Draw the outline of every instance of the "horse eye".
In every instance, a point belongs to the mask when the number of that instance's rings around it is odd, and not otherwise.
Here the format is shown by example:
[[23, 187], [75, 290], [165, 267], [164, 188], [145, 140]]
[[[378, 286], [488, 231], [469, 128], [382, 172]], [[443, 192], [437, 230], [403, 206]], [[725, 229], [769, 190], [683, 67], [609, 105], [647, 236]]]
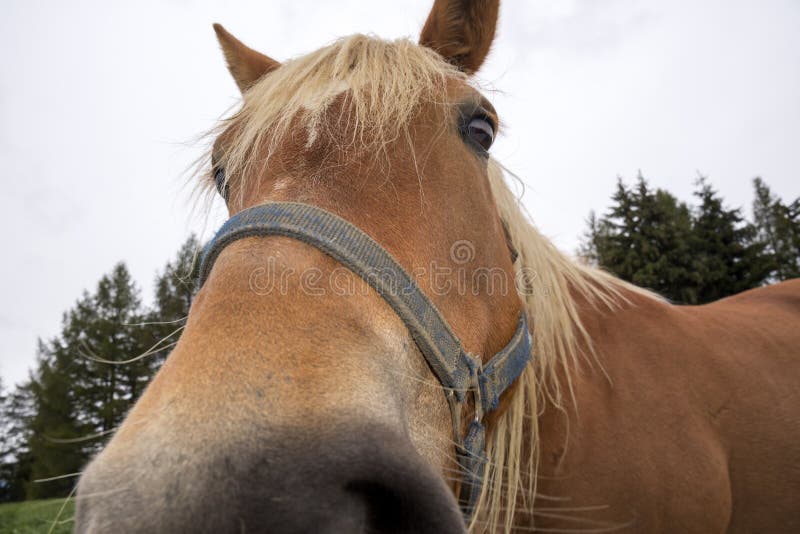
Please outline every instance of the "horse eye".
[[494, 139], [494, 128], [487, 118], [483, 117], [474, 117], [469, 122], [466, 132], [469, 138], [480, 146], [485, 150], [488, 151], [492, 144]]
[[222, 166], [218, 166], [214, 168], [214, 180], [217, 190], [223, 199], [227, 201], [228, 197], [229, 188], [226, 180], [224, 168]]

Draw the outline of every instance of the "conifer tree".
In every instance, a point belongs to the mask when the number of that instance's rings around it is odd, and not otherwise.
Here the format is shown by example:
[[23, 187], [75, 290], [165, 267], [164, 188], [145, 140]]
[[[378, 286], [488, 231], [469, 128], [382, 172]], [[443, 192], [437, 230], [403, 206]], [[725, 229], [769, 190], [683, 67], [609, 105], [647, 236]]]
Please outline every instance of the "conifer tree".
[[[783, 254], [783, 269], [778, 276], [785, 276], [795, 264], [789, 258], [797, 259], [793, 244], [791, 210], [762, 190], [762, 202], [755, 207], [763, 222], [759, 229], [745, 220], [740, 209], [726, 208], [721, 197], [703, 177], [698, 180], [695, 195], [699, 203], [693, 210], [664, 190], [651, 190], [640, 174], [635, 185], [629, 188], [619, 180], [610, 211], [600, 218], [591, 213], [580, 253], [588, 260], [633, 283], [656, 291], [677, 303], [698, 304], [710, 302], [761, 285], [768, 280], [770, 271], [774, 269], [774, 258]], [[775, 253], [771, 255], [765, 252], [764, 240], [769, 240]]]
[[33, 402], [30, 388], [26, 385], [19, 386], [12, 391], [5, 391], [0, 383], [0, 502], [23, 500], [25, 496], [31, 469], [31, 457], [29, 445], [30, 437], [30, 423], [33, 416]]
[[39, 342], [36, 368], [26, 383], [10, 393], [0, 390], [0, 500], [65, 496], [74, 486], [75, 478], [67, 475], [77, 474], [120, 422], [168, 354], [184, 323], [194, 294], [198, 268], [196, 256], [200, 244], [192, 235], [183, 245], [176, 256], [156, 278], [155, 304], [151, 310], [143, 310], [138, 288], [122, 262], [100, 280], [93, 293], [86, 292], [63, 317], [61, 334], [48, 342]]
[[80, 403], [78, 408], [84, 421], [94, 427], [94, 433], [109, 433], [121, 422], [131, 402], [139, 396], [151, 374], [145, 359], [136, 359], [144, 350], [140, 340], [143, 318], [139, 293], [124, 263], [118, 263], [109, 274], [102, 277], [93, 295], [86, 294], [70, 313], [62, 335], [64, 344], [72, 354], [72, 373], [75, 377], [75, 390]]
[[156, 277], [156, 310], [161, 320], [166, 321], [184, 319], [188, 314], [196, 289], [196, 284], [199, 273], [199, 259], [198, 254], [201, 249], [200, 244], [195, 235], [191, 235], [181, 246], [173, 261], [167, 262], [162, 273]]
[[773, 259], [773, 269], [770, 277], [772, 281], [777, 281], [800, 277], [800, 196], [787, 204], [773, 194], [767, 185], [761, 178], [757, 177], [754, 181], [755, 199], [753, 205], [754, 223], [758, 238], [764, 244], [765, 252]]
[[771, 259], [764, 255], [764, 245], [756, 239], [756, 228], [744, 220], [740, 209], [729, 209], [724, 207], [722, 199], [703, 176], [697, 180], [697, 188], [694, 194], [699, 200], [693, 219], [692, 248], [693, 263], [698, 276], [699, 283], [696, 292], [696, 303], [707, 303], [761, 285], [769, 274], [772, 264]]
[[599, 219], [590, 220], [589, 234], [584, 239], [584, 252], [589, 258], [618, 276], [640, 286], [650, 288], [680, 302], [693, 302], [695, 298], [696, 275], [693, 271], [690, 245], [691, 217], [688, 207], [663, 190], [651, 190], [640, 174], [634, 187], [630, 189], [619, 179], [609, 214]]
[[156, 346], [155, 353], [151, 360], [154, 369], [160, 366], [176, 343], [189, 312], [196, 289], [196, 284], [199, 274], [199, 262], [198, 253], [202, 249], [195, 235], [191, 235], [183, 244], [172, 261], [167, 262], [162, 272], [156, 276], [155, 287], [155, 306], [148, 315], [149, 328], [147, 332], [151, 335], [152, 346]]
[[34, 480], [62, 476], [78, 472], [102, 442], [99, 438], [111, 432], [120, 422], [151, 376], [151, 370], [140, 360], [128, 361], [141, 352], [137, 322], [142, 323], [139, 293], [125, 265], [120, 262], [109, 274], [102, 277], [94, 294], [86, 293], [64, 317], [61, 335], [46, 344], [40, 344], [38, 365], [30, 384], [35, 404], [35, 414], [31, 422], [30, 446], [32, 458], [31, 482], [26, 493], [30, 499], [62, 495], [71, 490], [74, 480], [67, 478], [36, 484]]
[[[30, 422], [28, 443], [32, 463], [25, 498], [32, 499], [63, 496], [69, 493], [75, 482], [67, 475], [79, 472], [86, 459], [81, 442], [76, 440], [92, 429], [81, 422], [77, 408], [78, 404], [72, 382], [74, 376], [73, 358], [68, 349], [56, 339], [48, 344], [39, 342], [37, 371], [32, 375], [29, 386], [34, 402], [34, 414]], [[54, 477], [67, 477], [45, 482], [41, 480]]]

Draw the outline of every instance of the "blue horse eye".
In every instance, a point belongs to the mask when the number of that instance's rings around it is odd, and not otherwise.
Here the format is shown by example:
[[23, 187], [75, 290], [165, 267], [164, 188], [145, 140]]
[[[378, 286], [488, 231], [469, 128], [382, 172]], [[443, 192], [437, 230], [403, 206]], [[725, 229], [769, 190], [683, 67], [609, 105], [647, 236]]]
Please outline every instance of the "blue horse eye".
[[471, 119], [467, 127], [467, 134], [469, 138], [483, 148], [483, 149], [488, 151], [492, 144], [494, 139], [494, 129], [491, 123], [486, 119], [482, 117], [476, 117]]

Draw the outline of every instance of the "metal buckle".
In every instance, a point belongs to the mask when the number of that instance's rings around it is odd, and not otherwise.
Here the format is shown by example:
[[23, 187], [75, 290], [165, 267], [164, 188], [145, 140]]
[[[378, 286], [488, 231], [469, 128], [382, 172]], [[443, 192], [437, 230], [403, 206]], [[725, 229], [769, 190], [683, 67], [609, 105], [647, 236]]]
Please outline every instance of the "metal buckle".
[[482, 394], [479, 381], [479, 378], [483, 371], [481, 363], [479, 362], [475, 373], [471, 374], [470, 385], [470, 389], [472, 393], [474, 408], [474, 421], [479, 423], [482, 422], [484, 414], [483, 411], [482, 398]]
[[[446, 395], [451, 412], [454, 440], [460, 453], [465, 453], [464, 441], [465, 435], [462, 426], [462, 411], [467, 402], [467, 395], [463, 396], [464, 401], [459, 401], [453, 389], [448, 389]], [[466, 393], [471, 395], [474, 406], [474, 422], [481, 423], [483, 419], [484, 415], [482, 400], [482, 394], [480, 386], [479, 378], [483, 371], [481, 363], [478, 359], [477, 366], [474, 371], [470, 373], [470, 379], [469, 386]]]
[[451, 413], [453, 432], [453, 438], [459, 453], [463, 452], [464, 446], [463, 441], [465, 436], [462, 436], [461, 417], [462, 403], [458, 401], [457, 397], [454, 389], [448, 389], [446, 395]]

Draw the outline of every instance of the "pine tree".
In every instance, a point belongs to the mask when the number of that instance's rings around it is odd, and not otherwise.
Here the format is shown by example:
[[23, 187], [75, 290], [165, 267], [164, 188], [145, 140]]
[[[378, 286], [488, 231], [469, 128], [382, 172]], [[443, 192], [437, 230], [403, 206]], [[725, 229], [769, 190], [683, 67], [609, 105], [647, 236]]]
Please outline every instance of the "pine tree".
[[798, 215], [782, 205], [763, 190], [756, 209], [763, 221], [759, 229], [744, 220], [740, 209], [726, 208], [721, 197], [703, 177], [698, 180], [695, 196], [700, 202], [693, 210], [664, 190], [651, 190], [640, 174], [634, 187], [629, 188], [620, 180], [612, 200], [612, 206], [607, 214], [599, 218], [591, 213], [580, 253], [588, 260], [633, 283], [656, 291], [677, 303], [702, 304], [758, 286], [766, 282], [773, 267], [772, 256], [765, 253], [764, 240], [770, 240], [774, 256], [782, 256], [783, 271], [777, 276], [786, 276], [797, 263], [797, 248], [792, 249], [797, 229], [791, 221]]
[[30, 385], [35, 401], [35, 415], [32, 419], [30, 445], [32, 460], [31, 482], [27, 494], [30, 499], [62, 495], [72, 488], [74, 480], [67, 478], [37, 484], [34, 480], [62, 476], [78, 472], [100, 445], [98, 438], [115, 429], [152, 375], [151, 370], [143, 360], [128, 361], [141, 352], [139, 325], [142, 321], [138, 291], [125, 265], [120, 263], [107, 275], [102, 277], [94, 294], [86, 293], [64, 317], [61, 335], [47, 344], [40, 343], [38, 366]]
[[695, 302], [697, 280], [691, 264], [690, 236], [691, 232], [691, 216], [687, 206], [665, 191], [650, 189], [640, 174], [634, 188], [629, 188], [619, 179], [610, 212], [599, 219], [590, 220], [591, 226], [584, 240], [584, 254], [613, 273], [640, 286], [650, 288], [680, 302]]
[[754, 224], [756, 229], [758, 239], [764, 244], [765, 252], [772, 258], [773, 268], [770, 277], [772, 281], [777, 281], [800, 277], [800, 196], [787, 204], [783, 203], [777, 196], [773, 195], [768, 186], [761, 178], [757, 177], [754, 181], [755, 199], [753, 205]]
[[148, 326], [147, 332], [150, 337], [149, 347], [155, 347], [153, 356], [150, 360], [154, 371], [161, 365], [174, 346], [187, 318], [196, 289], [196, 282], [199, 275], [199, 263], [197, 254], [201, 247], [196, 237], [192, 234], [182, 245], [173, 261], [168, 262], [161, 273], [157, 275], [155, 285], [156, 290], [154, 307], [147, 316]]
[[[81, 423], [77, 415], [77, 402], [70, 374], [73, 357], [57, 339], [48, 344], [39, 342], [37, 369], [28, 386], [34, 401], [34, 414], [30, 421], [28, 442], [32, 464], [26, 491], [26, 498], [33, 499], [67, 495], [75, 482], [67, 476], [80, 471], [86, 459], [81, 443], [76, 440], [92, 430], [86, 425]], [[43, 479], [67, 477], [49, 481]]]
[[14, 423], [13, 419], [10, 413], [9, 405], [10, 395], [6, 390], [2, 381], [2, 377], [0, 377], [0, 503], [12, 500], [12, 484], [14, 466], [16, 462], [15, 448], [12, 443], [13, 439], [11, 430]]
[[181, 246], [174, 260], [166, 264], [162, 274], [156, 277], [156, 307], [163, 321], [185, 319], [196, 291], [196, 282], [199, 275], [199, 264], [198, 251], [202, 248], [195, 235], [191, 235]]
[[697, 180], [697, 188], [694, 194], [700, 202], [694, 212], [692, 234], [692, 249], [693, 263], [699, 279], [696, 297], [696, 303], [707, 303], [761, 285], [766, 279], [771, 269], [771, 260], [764, 255], [764, 245], [756, 239], [756, 228], [744, 220], [740, 209], [729, 209], [724, 207], [722, 199], [703, 176]]
[[63, 334], [64, 342], [73, 352], [75, 358], [76, 380], [76, 392], [81, 403], [80, 410], [85, 422], [92, 425], [96, 433], [110, 432], [120, 423], [132, 401], [138, 398], [151, 375], [146, 359], [135, 359], [143, 352], [140, 325], [143, 321], [139, 292], [124, 264], [119, 262], [109, 274], [100, 278], [95, 295], [87, 295], [78, 303]]
[[594, 210], [591, 210], [586, 220], [587, 229], [584, 232], [581, 237], [577, 252], [578, 257], [587, 264], [597, 267], [600, 265], [600, 253], [598, 249], [599, 242], [607, 236], [603, 231], [603, 227]]
[[29, 445], [31, 433], [30, 424], [34, 413], [33, 408], [33, 399], [28, 385], [19, 386], [10, 392], [6, 392], [0, 383], [0, 502], [9, 501], [15, 501], [24, 499], [28, 482], [30, 478], [32, 460]]
[[186, 318], [194, 295], [198, 267], [195, 261], [199, 243], [193, 235], [184, 243], [173, 262], [169, 262], [156, 280], [156, 298], [154, 309], [143, 311], [138, 289], [124, 264], [118, 264], [100, 280], [94, 293], [85, 292], [72, 308], [63, 315], [61, 334], [48, 342], [39, 342], [37, 365], [28, 382], [9, 395], [0, 386], [0, 429], [3, 433], [0, 443], [0, 499], [41, 498], [67, 495], [74, 485], [74, 477], [101, 445], [103, 437], [114, 431], [166, 357]]

